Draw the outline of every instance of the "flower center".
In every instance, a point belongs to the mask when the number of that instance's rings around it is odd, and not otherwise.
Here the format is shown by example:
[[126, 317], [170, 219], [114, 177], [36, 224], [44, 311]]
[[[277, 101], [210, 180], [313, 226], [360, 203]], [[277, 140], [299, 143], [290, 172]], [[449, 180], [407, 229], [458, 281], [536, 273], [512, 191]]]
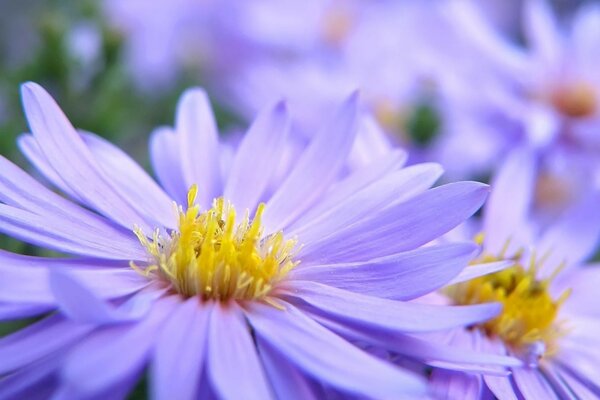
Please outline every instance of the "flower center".
[[157, 229], [151, 241], [137, 227], [135, 232], [142, 244], [147, 250], [152, 260], [151, 264], [143, 270], [132, 263], [132, 267], [148, 276], [153, 275], [169, 283], [175, 291], [186, 297], [198, 296], [205, 300], [248, 300], [264, 298], [271, 290], [275, 284], [284, 278], [299, 262], [293, 260], [297, 240], [285, 240], [282, 231], [264, 237], [261, 219], [265, 206], [262, 202], [258, 207], [251, 221], [247, 211], [241, 222], [236, 222], [236, 213], [233, 205], [222, 198], [214, 200], [212, 208], [200, 214], [199, 205], [194, 205], [198, 188], [194, 184], [189, 191], [187, 210], [178, 206], [179, 228], [163, 238]]
[[[503, 304], [503, 312], [495, 318], [477, 326], [489, 336], [499, 338], [516, 352], [534, 364], [540, 356], [553, 354], [556, 350], [556, 340], [561, 334], [561, 328], [556, 322], [557, 313], [560, 307], [569, 296], [570, 291], [566, 291], [560, 295], [558, 299], [553, 299], [549, 292], [549, 286], [557, 273], [546, 279], [542, 280], [537, 278], [537, 267], [532, 261], [527, 269], [515, 260], [515, 265], [507, 269], [449, 287], [446, 292], [457, 304], [468, 305], [490, 302], [498, 302]], [[503, 259], [486, 255], [481, 261], [491, 262]]]
[[586, 83], [576, 83], [569, 85], [557, 88], [552, 94], [550, 100], [556, 109], [567, 116], [575, 118], [581, 118], [593, 115], [596, 111], [598, 105], [598, 101], [596, 93], [591, 85]]

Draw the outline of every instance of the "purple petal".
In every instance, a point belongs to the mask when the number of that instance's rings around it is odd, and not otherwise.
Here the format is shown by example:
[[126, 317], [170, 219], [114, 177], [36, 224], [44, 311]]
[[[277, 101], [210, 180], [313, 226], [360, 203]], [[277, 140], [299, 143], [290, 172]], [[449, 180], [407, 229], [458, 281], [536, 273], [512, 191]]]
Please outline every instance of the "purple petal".
[[32, 132], [39, 144], [50, 165], [54, 168], [72, 191], [87, 204], [124, 227], [131, 228], [135, 225], [140, 226], [150, 232], [154, 227], [146, 224], [145, 215], [134, 205], [130, 204], [106, 174], [101, 170], [92, 153], [55, 102], [39, 85], [32, 83], [27, 83], [22, 86], [22, 96], [25, 113]]
[[96, 324], [103, 324], [117, 322], [125, 322], [138, 320], [144, 316], [150, 309], [155, 299], [151, 294], [138, 294], [119, 307], [115, 307], [105, 301], [68, 272], [55, 269], [50, 269], [48, 279], [50, 288], [60, 311], [70, 319], [81, 323]]
[[224, 197], [231, 201], [241, 213], [245, 209], [253, 211], [268, 185], [275, 170], [274, 166], [278, 166], [285, 145], [290, 126], [288, 112], [285, 103], [280, 102], [260, 113], [249, 129], [242, 141], [235, 156], [224, 191]]
[[474, 264], [470, 265], [462, 270], [458, 275], [447, 284], [449, 285], [459, 283], [471, 280], [475, 278], [497, 272], [515, 265], [513, 261], [499, 261], [497, 262], [493, 262], [478, 264]]
[[60, 357], [50, 357], [31, 364], [7, 376], [0, 379], [0, 400], [19, 399], [46, 399], [51, 397], [56, 385], [52, 376], [59, 365]]
[[148, 257], [143, 247], [131, 240], [122, 241], [110, 240], [104, 240], [93, 230], [81, 225], [75, 221], [59, 216], [51, 214], [42, 216], [0, 203], [0, 231], [19, 239], [33, 244], [67, 253], [108, 259], [131, 260], [144, 260]]
[[193, 297], [177, 308], [160, 333], [154, 351], [154, 356], [151, 369], [152, 373], [152, 398], [159, 400], [178, 399], [185, 400], [198, 398], [198, 390], [200, 378], [205, 356], [207, 340], [207, 330], [210, 313], [209, 308], [202, 304], [198, 298]]
[[297, 226], [301, 226], [306, 222], [328, 211], [353, 194], [362, 190], [374, 182], [393, 172], [402, 167], [406, 160], [406, 153], [397, 149], [390, 151], [387, 155], [363, 168], [358, 169], [347, 177], [332, 185], [330, 189], [325, 193], [320, 201], [305, 212], [295, 223], [290, 226], [292, 229]]
[[180, 161], [184, 179], [188, 188], [194, 184], [198, 184], [198, 203], [203, 207], [211, 207], [213, 199], [221, 193], [221, 185], [219, 161], [218, 132], [216, 124], [207, 94], [201, 88], [193, 88], [186, 91], [182, 96], [177, 107], [176, 124], [176, 131], [179, 138], [179, 149]]
[[414, 249], [435, 239], [463, 222], [479, 208], [487, 196], [488, 186], [473, 182], [460, 182], [442, 186], [429, 190], [406, 201], [374, 214], [371, 218], [362, 220], [347, 228], [320, 240], [320, 242], [303, 248], [298, 256], [304, 263], [334, 263], [368, 260]]
[[381, 210], [402, 202], [430, 188], [441, 175], [443, 171], [438, 164], [428, 163], [430, 164], [420, 164], [396, 171], [369, 185], [365, 188], [349, 196], [322, 214], [302, 224], [295, 230], [285, 230], [292, 236], [298, 236], [305, 245], [315, 242], [371, 215], [374, 210]]
[[31, 257], [0, 251], [0, 274], [2, 278], [0, 282], [0, 302], [10, 302], [43, 304], [55, 306], [55, 299], [50, 289], [48, 278], [51, 270], [67, 271], [97, 295], [102, 298], [118, 298], [137, 291], [149, 284], [148, 280], [131, 269], [119, 268], [105, 268], [106, 263], [96, 260], [83, 259], [79, 260], [75, 259], [68, 260]]
[[0, 302], [0, 321], [7, 321], [21, 319], [40, 315], [47, 312], [51, 310], [51, 306], [43, 304], [17, 304], [11, 303], [7, 304]]
[[492, 181], [492, 191], [485, 207], [484, 220], [484, 241], [486, 250], [494, 254], [499, 254], [503, 249], [510, 238], [512, 245], [507, 255], [511, 255], [512, 251], [516, 251], [520, 245], [521, 239], [519, 235], [526, 221], [533, 196], [535, 173], [535, 165], [533, 153], [528, 149], [524, 147], [513, 151], [506, 159]]
[[[294, 279], [314, 281], [338, 288], [371, 296], [401, 300], [408, 300], [424, 295], [440, 288], [445, 285], [465, 267], [477, 249], [476, 245], [468, 243], [458, 243], [426, 247], [363, 263], [337, 264], [318, 266], [300, 267], [292, 272]], [[474, 268], [470, 266], [466, 269]]]
[[312, 389], [307, 377], [305, 376], [283, 356], [279, 354], [272, 348], [268, 342], [264, 341], [261, 337], [257, 337], [256, 339], [260, 357], [274, 392], [276, 398], [294, 400], [316, 399], [318, 398]]
[[556, 62], [561, 54], [561, 35], [558, 29], [556, 20], [547, 0], [528, 0], [525, 3], [524, 13], [525, 11], [524, 28], [526, 36], [537, 56], [541, 59], [542, 65], [551, 65]]
[[127, 197], [129, 202], [144, 210], [145, 214], [156, 221], [157, 225], [172, 229], [176, 228], [176, 219], [172, 211], [172, 200], [142, 168], [124, 152], [113, 144], [94, 134], [88, 133], [82, 133], [82, 137], [105, 173], [112, 178], [113, 184], [117, 186], [122, 194]]
[[100, 393], [127, 380], [141, 371], [155, 342], [156, 336], [161, 329], [165, 321], [171, 314], [177, 303], [174, 296], [155, 303], [151, 312], [148, 313], [146, 318], [133, 324], [123, 324], [97, 331], [71, 351], [67, 356], [61, 372], [62, 379], [66, 386], [82, 397], [89, 396]]
[[268, 202], [264, 217], [266, 232], [276, 231], [286, 226], [298, 217], [327, 189], [343, 167], [357, 132], [357, 118], [358, 94], [354, 93], [343, 105], [331, 121], [323, 127], [309, 145], [297, 162], [295, 167]]
[[173, 129], [166, 127], [155, 129], [150, 138], [149, 149], [151, 162], [157, 178], [161, 185], [165, 190], [177, 204], [186, 204], [187, 195], [188, 189], [181, 170], [179, 149], [177, 137]]
[[518, 368], [512, 370], [514, 379], [521, 395], [527, 399], [545, 399], [552, 400], [554, 399], [559, 400], [558, 398], [541, 373], [537, 368], [530, 369], [528, 368]]
[[6, 337], [0, 339], [0, 374], [4, 374], [28, 365], [44, 358], [74, 343], [90, 332], [93, 328], [92, 326], [76, 324], [66, 320], [61, 315], [52, 315], [21, 330]]
[[230, 400], [245, 398], [266, 399], [272, 398], [271, 392], [247, 325], [239, 309], [232, 303], [225, 305], [216, 303], [212, 311], [209, 328], [209, 337], [207, 367], [209, 376], [215, 390], [221, 399]]
[[323, 314], [327, 317], [347, 324], [360, 326], [369, 329], [401, 333], [438, 331], [472, 324], [485, 321], [497, 315], [501, 310], [501, 305], [496, 303], [483, 304], [474, 306], [434, 306], [423, 304], [397, 301], [368, 296], [339, 289], [313, 282], [303, 281], [292, 281], [287, 283], [286, 288], [281, 290], [282, 294], [293, 299], [293, 303], [304, 309], [308, 303], [310, 309], [314, 309]]
[[436, 369], [432, 372], [430, 380], [432, 391], [439, 399], [467, 399], [477, 400], [481, 399], [482, 389], [482, 380], [480, 375], [466, 373], [441, 369]]
[[268, 306], [254, 303], [246, 313], [250, 322], [256, 333], [260, 337], [282, 356], [310, 375], [326, 384], [352, 394], [378, 398], [393, 398], [423, 395], [426, 389], [424, 383], [416, 376], [395, 368], [363, 352], [323, 327], [289, 304], [285, 306], [285, 311]]
[[576, 265], [595, 253], [600, 235], [600, 209], [598, 205], [600, 201], [600, 194], [591, 194], [565, 212], [543, 235], [538, 244], [537, 250], [542, 258], [549, 254], [549, 260], [543, 264], [544, 272], [551, 274], [563, 261], [568, 265]]

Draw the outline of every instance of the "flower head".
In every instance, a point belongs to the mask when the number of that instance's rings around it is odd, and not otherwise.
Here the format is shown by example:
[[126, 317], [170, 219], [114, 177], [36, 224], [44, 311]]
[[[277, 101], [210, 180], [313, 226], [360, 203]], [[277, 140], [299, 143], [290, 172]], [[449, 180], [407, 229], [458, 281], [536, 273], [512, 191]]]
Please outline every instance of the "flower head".
[[[447, 363], [464, 362], [465, 353], [412, 337], [412, 333], [434, 331], [484, 322], [499, 313], [499, 304], [440, 307], [404, 302], [441, 287], [461, 271], [475, 252], [472, 243], [423, 246], [464, 221], [479, 208], [488, 193], [485, 185], [466, 181], [429, 189], [442, 172], [438, 165], [426, 164], [403, 168], [404, 153], [395, 150], [361, 170], [350, 171], [345, 167], [356, 135], [357, 94], [352, 94], [283, 174], [277, 174], [289, 127], [285, 103], [276, 103], [258, 116], [231, 157], [225, 159], [206, 95], [199, 89], [188, 90], [179, 104], [175, 128], [161, 128], [152, 136], [151, 157], [163, 190], [123, 152], [94, 135], [77, 132], [43, 88], [30, 83], [23, 86], [24, 106], [33, 135], [24, 135], [19, 144], [38, 170], [73, 200], [52, 192], [4, 158], [0, 158], [0, 231], [76, 257], [64, 258], [35, 258], [1, 252], [0, 317], [6, 319], [53, 312], [39, 322], [0, 341], [0, 382], [4, 392], [18, 396], [43, 389], [65, 397], [114, 396], [128, 391], [148, 364], [155, 398], [221, 397], [289, 398], [292, 393], [319, 396], [323, 389], [377, 398], [421, 395], [427, 391], [422, 379], [362, 351], [350, 342], [381, 345], [392, 334], [397, 352], [417, 359], [435, 357]], [[514, 365], [514, 358], [471, 354], [468, 364]]]

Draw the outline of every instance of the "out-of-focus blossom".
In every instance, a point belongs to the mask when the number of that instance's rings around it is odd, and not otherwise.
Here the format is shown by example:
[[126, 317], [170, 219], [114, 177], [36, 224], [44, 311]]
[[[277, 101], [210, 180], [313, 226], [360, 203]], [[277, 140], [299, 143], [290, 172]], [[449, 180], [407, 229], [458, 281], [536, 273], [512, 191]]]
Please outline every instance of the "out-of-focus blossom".
[[492, 193], [485, 209], [483, 228], [477, 239], [483, 244], [480, 259], [488, 261], [497, 260], [512, 260], [515, 264], [507, 269], [474, 279], [464, 279], [444, 291], [449, 304], [476, 304], [494, 301], [503, 303], [503, 312], [496, 318], [466, 330], [457, 330], [444, 336], [443, 340], [455, 346], [513, 355], [522, 359], [525, 366], [511, 369], [511, 375], [478, 375], [441, 369], [435, 370], [430, 378], [442, 398], [452, 398], [453, 394], [460, 394], [462, 398], [480, 399], [488, 388], [500, 399], [529, 399], [598, 398], [600, 392], [597, 367], [600, 363], [600, 315], [592, 299], [600, 281], [600, 270], [595, 266], [582, 267], [582, 263], [594, 253], [600, 232], [600, 213], [597, 206], [598, 195], [592, 195], [572, 207], [560, 218], [545, 226], [538, 224], [531, 209], [534, 191], [536, 170], [534, 158], [530, 150], [518, 149], [512, 153], [495, 178]]
[[424, 246], [474, 214], [488, 194], [485, 184], [463, 182], [429, 189], [442, 173], [438, 165], [426, 164], [403, 168], [404, 154], [395, 150], [364, 168], [350, 173], [345, 166], [357, 132], [357, 94], [349, 97], [282, 176], [275, 175], [285, 147], [289, 125], [285, 103], [278, 102], [261, 113], [230, 156], [222, 161], [218, 134], [205, 92], [195, 88], [185, 93], [178, 107], [175, 127], [158, 129], [151, 141], [151, 159], [163, 189], [120, 149], [92, 134], [77, 132], [43, 88], [31, 83], [23, 86], [23, 103], [32, 134], [21, 137], [20, 146], [41, 173], [72, 200], [52, 192], [3, 157], [0, 178], [0, 229], [6, 234], [76, 257], [70, 258], [36, 258], [1, 252], [0, 318], [8, 319], [54, 312], [29, 327], [0, 340], [0, 389], [3, 395], [25, 397], [45, 393], [67, 398], [124, 396], [148, 364], [155, 398], [317, 398], [324, 388], [375, 398], [410, 397], [426, 394], [422, 379], [365, 353], [349, 342], [382, 345], [393, 340], [395, 350], [412, 358], [474, 364], [519, 365], [514, 358], [453, 350], [409, 335], [481, 323], [499, 314], [499, 304], [440, 307], [405, 302], [442, 287], [462, 270], [476, 249], [471, 243]]

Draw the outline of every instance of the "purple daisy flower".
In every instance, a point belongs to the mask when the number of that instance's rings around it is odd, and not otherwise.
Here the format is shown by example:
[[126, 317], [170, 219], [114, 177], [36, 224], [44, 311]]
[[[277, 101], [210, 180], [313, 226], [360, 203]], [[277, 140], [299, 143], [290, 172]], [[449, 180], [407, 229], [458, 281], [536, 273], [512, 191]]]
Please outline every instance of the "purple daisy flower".
[[511, 376], [476, 375], [440, 369], [433, 372], [431, 379], [437, 393], [444, 398], [452, 398], [453, 394], [460, 393], [462, 398], [481, 399], [490, 391], [500, 399], [595, 399], [600, 398], [599, 376], [597, 367], [600, 363], [600, 314], [594, 299], [600, 279], [600, 268], [590, 266], [582, 269], [582, 263], [595, 252], [600, 232], [600, 212], [597, 207], [598, 195], [591, 195], [574, 205], [560, 218], [545, 226], [533, 222], [531, 207], [536, 171], [535, 156], [529, 149], [516, 149], [508, 158], [496, 177], [491, 195], [486, 207], [482, 233], [477, 237], [482, 243], [481, 260], [512, 260], [512, 266], [501, 271], [458, 283], [444, 290], [448, 304], [478, 304], [496, 300], [504, 304], [503, 312], [495, 318], [465, 330], [456, 330], [444, 335], [444, 341], [455, 346], [512, 355], [523, 360], [524, 366], [511, 369]]
[[357, 131], [357, 94], [350, 96], [277, 183], [273, 185], [289, 126], [285, 103], [276, 103], [258, 116], [228, 162], [221, 157], [218, 133], [205, 92], [194, 88], [184, 94], [178, 108], [175, 127], [159, 129], [151, 139], [151, 159], [162, 189], [128, 155], [97, 136], [76, 131], [50, 96], [37, 84], [27, 83], [22, 90], [24, 108], [33, 135], [23, 135], [19, 145], [41, 174], [69, 197], [70, 201], [50, 190], [5, 159], [0, 157], [0, 230], [10, 236], [73, 256], [69, 258], [38, 258], [0, 252], [0, 319], [7, 320], [51, 312], [37, 323], [0, 340], [0, 393], [4, 398], [52, 395], [58, 398], [123, 397], [148, 365], [155, 398], [318, 398], [324, 387], [352, 395], [386, 398], [412, 397], [426, 393], [423, 379], [355, 348], [351, 342], [371, 343], [393, 338], [399, 353], [417, 359], [434, 359], [449, 363], [515, 365], [514, 358], [464, 352], [408, 336], [415, 333], [436, 331], [480, 323], [499, 314], [499, 304], [437, 307], [403, 302], [440, 288], [461, 271], [476, 250], [470, 243], [423, 246], [464, 221], [479, 208], [489, 192], [485, 184], [462, 182], [429, 189], [442, 172], [435, 163], [403, 168], [404, 154], [395, 150], [363, 169], [350, 173], [344, 168]]

